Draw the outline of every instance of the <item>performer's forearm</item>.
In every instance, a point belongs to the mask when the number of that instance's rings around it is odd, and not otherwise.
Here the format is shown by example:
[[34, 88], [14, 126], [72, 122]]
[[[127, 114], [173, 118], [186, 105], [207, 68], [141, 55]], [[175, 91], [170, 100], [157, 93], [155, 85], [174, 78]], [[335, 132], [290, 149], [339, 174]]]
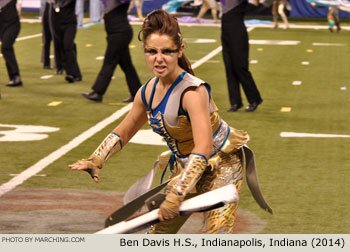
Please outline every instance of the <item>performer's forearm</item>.
[[91, 157], [98, 159], [99, 159], [99, 168], [101, 169], [105, 162], [114, 154], [121, 150], [123, 146], [122, 140], [121, 140], [120, 136], [113, 132], [112, 132], [105, 138], [99, 146], [93, 153]]
[[185, 168], [183, 170], [180, 175], [180, 177], [175, 184], [174, 187], [178, 195], [185, 196], [191, 191], [198, 181], [206, 168], [208, 164], [207, 158], [203, 155], [195, 153], [192, 153], [190, 156]]

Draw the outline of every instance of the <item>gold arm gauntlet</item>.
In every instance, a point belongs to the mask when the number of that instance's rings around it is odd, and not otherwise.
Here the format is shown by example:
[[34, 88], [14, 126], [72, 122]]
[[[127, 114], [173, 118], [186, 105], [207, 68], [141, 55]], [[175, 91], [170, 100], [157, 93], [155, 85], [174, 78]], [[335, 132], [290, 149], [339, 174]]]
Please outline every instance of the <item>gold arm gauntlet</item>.
[[184, 169], [182, 171], [179, 178], [174, 185], [174, 189], [177, 191], [178, 195], [185, 196], [191, 191], [200, 178], [206, 168], [208, 164], [207, 160], [204, 156], [200, 154], [192, 153], [189, 157]]
[[114, 154], [118, 152], [122, 149], [122, 142], [120, 136], [113, 132], [111, 132], [103, 141], [100, 145], [93, 153], [88, 159], [92, 159], [98, 168], [101, 169], [106, 161]]

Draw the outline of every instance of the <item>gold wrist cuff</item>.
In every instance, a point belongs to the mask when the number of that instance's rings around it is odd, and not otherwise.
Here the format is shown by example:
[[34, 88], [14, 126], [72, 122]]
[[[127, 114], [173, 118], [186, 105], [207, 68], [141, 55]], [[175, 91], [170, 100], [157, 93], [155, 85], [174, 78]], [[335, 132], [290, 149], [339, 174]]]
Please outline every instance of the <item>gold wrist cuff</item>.
[[174, 188], [180, 196], [181, 195], [186, 196], [193, 188], [200, 178], [207, 166], [207, 160], [204, 156], [197, 154], [191, 154], [185, 166], [180, 175], [180, 177], [176, 182], [174, 186]]
[[92, 157], [95, 159], [100, 159], [101, 165], [101, 169], [103, 165], [113, 154], [114, 154], [118, 152], [122, 149], [122, 142], [119, 136], [113, 132], [108, 135], [90, 157]]

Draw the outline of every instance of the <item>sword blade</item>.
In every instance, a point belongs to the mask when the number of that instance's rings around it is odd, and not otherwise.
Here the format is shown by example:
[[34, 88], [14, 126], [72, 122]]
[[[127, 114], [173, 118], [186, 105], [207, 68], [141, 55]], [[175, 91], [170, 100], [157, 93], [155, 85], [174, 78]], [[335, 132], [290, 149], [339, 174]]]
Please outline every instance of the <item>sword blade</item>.
[[105, 223], [105, 227], [107, 227], [125, 220], [131, 216], [144, 205], [145, 201], [152, 196], [157, 193], [161, 190], [168, 184], [170, 180], [168, 180], [162, 184], [157, 186], [143, 194], [138, 197], [132, 201], [128, 203], [114, 212], [106, 219]]

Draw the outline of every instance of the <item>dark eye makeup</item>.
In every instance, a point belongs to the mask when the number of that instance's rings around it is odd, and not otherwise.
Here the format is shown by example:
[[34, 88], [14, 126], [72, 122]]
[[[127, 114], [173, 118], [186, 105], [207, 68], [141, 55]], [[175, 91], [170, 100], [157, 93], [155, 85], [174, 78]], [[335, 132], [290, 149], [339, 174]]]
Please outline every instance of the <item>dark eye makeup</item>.
[[[161, 49], [161, 53], [164, 55], [169, 55], [174, 54], [179, 52], [179, 50], [177, 49], [163, 49], [162, 51]], [[144, 51], [144, 53], [152, 55], [156, 55], [158, 52], [157, 50], [153, 49], [149, 49], [145, 48]]]

